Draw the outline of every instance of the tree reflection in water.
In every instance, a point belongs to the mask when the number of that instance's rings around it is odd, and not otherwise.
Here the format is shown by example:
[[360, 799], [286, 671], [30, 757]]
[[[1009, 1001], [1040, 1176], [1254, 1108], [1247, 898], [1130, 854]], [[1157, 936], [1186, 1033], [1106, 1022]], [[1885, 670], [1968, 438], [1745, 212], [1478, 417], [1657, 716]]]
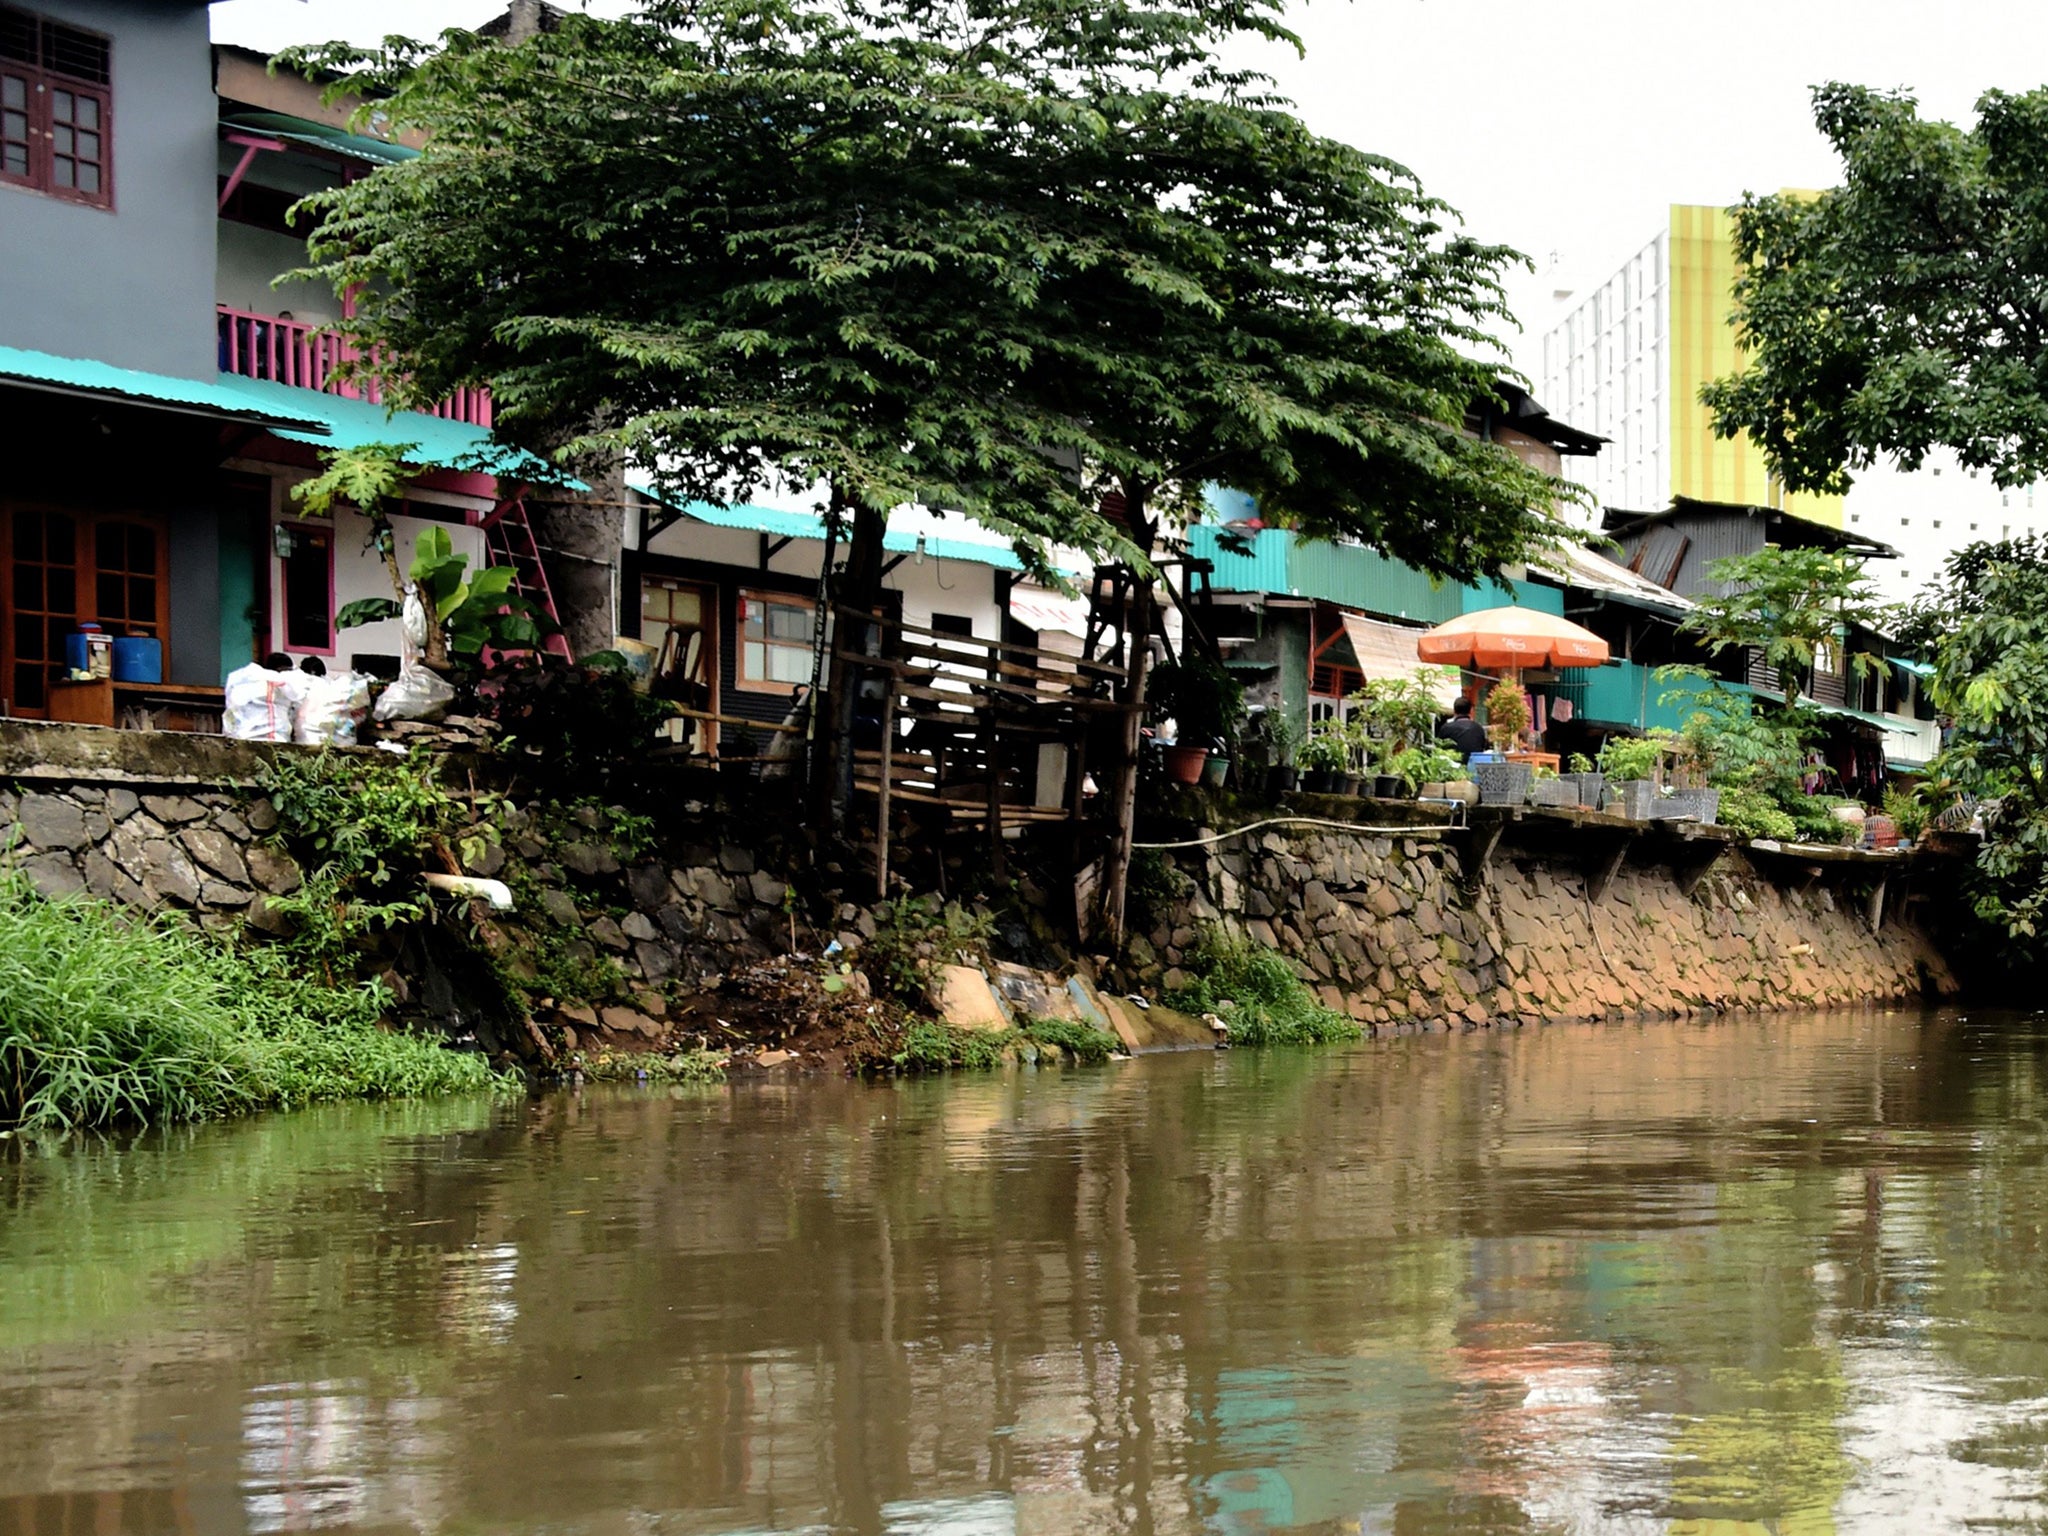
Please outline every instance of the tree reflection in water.
[[1077, 1532], [1908, 1531], [2048, 1516], [2048, 1282], [2038, 1214], [2048, 1207], [2046, 1032], [2035, 1020], [1893, 1014], [1576, 1028], [1401, 1040], [1330, 1052], [1159, 1058], [1103, 1070], [869, 1086], [834, 1082], [331, 1110], [169, 1135], [7, 1153], [0, 1181], [0, 1531], [519, 1530], [1014, 1536]]

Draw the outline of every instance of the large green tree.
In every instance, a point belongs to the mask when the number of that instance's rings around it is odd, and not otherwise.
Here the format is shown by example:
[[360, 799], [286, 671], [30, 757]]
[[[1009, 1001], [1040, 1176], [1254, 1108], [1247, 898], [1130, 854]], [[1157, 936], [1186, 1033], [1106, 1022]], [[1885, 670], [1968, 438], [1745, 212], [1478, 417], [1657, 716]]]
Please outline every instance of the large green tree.
[[[293, 58], [429, 137], [422, 157], [322, 196], [313, 257], [323, 276], [362, 295], [350, 328], [408, 369], [414, 399], [489, 382], [505, 429], [530, 447], [624, 451], [684, 494], [725, 500], [769, 484], [822, 485], [852, 535], [839, 595], [863, 608], [876, 597], [886, 511], [912, 499], [958, 511], [1015, 537], [1030, 558], [1053, 540], [1145, 563], [1166, 514], [1218, 479], [1258, 493], [1272, 518], [1316, 535], [1354, 537], [1435, 573], [1470, 580], [1544, 537], [1557, 485], [1462, 431], [1466, 409], [1493, 386], [1483, 329], [1504, 313], [1498, 278], [1513, 253], [1469, 240], [1401, 167], [1309, 133], [1260, 78], [1213, 62], [1233, 37], [1289, 38], [1268, 0], [1092, 5], [1076, 0], [652, 1], [624, 21], [575, 16], [514, 45], [452, 32], [436, 43], [314, 49]], [[1105, 489], [1123, 493], [1120, 520], [1099, 511]]]
[[1951, 742], [1930, 768], [1936, 781], [1985, 804], [1985, 841], [1977, 858], [1977, 915], [2003, 929], [2028, 956], [2038, 956], [2048, 920], [2048, 572], [2037, 565], [1988, 566], [1974, 586], [1974, 610], [1963, 614], [1940, 648], [1933, 689], [1936, 702], [1955, 724]]
[[1021, 535], [1116, 543], [1058, 469], [1076, 456], [1145, 503], [1162, 487], [1185, 499], [1207, 478], [1245, 484], [1312, 533], [1358, 537], [1441, 574], [1469, 577], [1523, 552], [1555, 487], [1460, 432], [1465, 408], [1491, 385], [1481, 327], [1503, 313], [1497, 274], [1513, 253], [1468, 240], [1401, 167], [1312, 135], [1251, 75], [1212, 67], [1212, 49], [1243, 31], [1285, 37], [1268, 6], [1244, 0], [1092, 8], [1061, 0], [830, 7], [777, 0], [710, 6], [656, 1], [622, 22], [577, 16], [512, 48], [461, 32], [366, 51], [332, 46], [293, 57], [431, 137], [425, 156], [324, 196], [314, 254], [324, 275], [361, 295], [350, 329], [405, 362], [416, 401], [465, 383], [492, 383], [509, 432], [625, 447], [690, 495], [737, 496], [769, 477], [826, 485], [849, 510], [932, 499]]
[[1940, 447], [2006, 486], [2048, 474], [2048, 172], [2048, 90], [1983, 95], [1972, 130], [1921, 118], [1911, 95], [1836, 83], [1814, 91], [1815, 120], [1844, 164], [1842, 185], [1814, 196], [1793, 193], [1747, 198], [1736, 211], [1737, 325], [1748, 355], [1744, 369], [1702, 391], [1722, 435], [1745, 432], [1761, 447], [1775, 473], [1794, 490], [1842, 491], [1857, 471], [1888, 455], [1910, 470]]

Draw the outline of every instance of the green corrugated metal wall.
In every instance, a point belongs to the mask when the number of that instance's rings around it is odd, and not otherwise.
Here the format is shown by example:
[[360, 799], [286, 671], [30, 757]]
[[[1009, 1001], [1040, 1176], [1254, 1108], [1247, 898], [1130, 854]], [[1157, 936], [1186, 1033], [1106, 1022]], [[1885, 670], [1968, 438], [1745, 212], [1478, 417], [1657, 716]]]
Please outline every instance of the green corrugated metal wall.
[[1298, 539], [1286, 530], [1262, 530], [1244, 541], [1244, 553], [1228, 548], [1217, 526], [1199, 525], [1189, 530], [1191, 554], [1213, 562], [1212, 585], [1222, 591], [1253, 591], [1320, 599], [1387, 617], [1434, 625], [1469, 611], [1514, 603], [1554, 614], [1563, 614], [1562, 590], [1528, 582], [1485, 582], [1468, 588], [1435, 581], [1416, 569], [1359, 546]]

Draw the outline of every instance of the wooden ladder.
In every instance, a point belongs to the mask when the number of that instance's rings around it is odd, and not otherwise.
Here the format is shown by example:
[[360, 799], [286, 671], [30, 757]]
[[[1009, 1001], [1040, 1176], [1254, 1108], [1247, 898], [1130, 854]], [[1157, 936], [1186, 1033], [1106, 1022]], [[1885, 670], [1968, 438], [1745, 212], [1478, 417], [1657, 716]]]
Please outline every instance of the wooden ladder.
[[542, 642], [542, 649], [566, 660], [574, 660], [569, 643], [560, 626], [560, 618], [523, 498], [514, 498], [499, 504], [482, 522], [491, 564], [510, 566], [514, 572], [512, 590], [530, 600], [552, 627]]

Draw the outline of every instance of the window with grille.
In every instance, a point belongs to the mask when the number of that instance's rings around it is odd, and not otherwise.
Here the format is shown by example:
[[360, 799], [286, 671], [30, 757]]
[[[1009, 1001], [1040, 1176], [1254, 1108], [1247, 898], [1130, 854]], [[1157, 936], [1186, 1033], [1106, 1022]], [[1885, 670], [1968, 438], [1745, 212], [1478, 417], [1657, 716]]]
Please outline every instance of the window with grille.
[[740, 641], [736, 683], [743, 688], [783, 691], [793, 685], [809, 684], [812, 673], [812, 634], [815, 607], [806, 599], [753, 591], [740, 593], [739, 629]]
[[0, 5], [0, 181], [99, 206], [112, 205], [111, 42], [103, 36], [13, 7]]

